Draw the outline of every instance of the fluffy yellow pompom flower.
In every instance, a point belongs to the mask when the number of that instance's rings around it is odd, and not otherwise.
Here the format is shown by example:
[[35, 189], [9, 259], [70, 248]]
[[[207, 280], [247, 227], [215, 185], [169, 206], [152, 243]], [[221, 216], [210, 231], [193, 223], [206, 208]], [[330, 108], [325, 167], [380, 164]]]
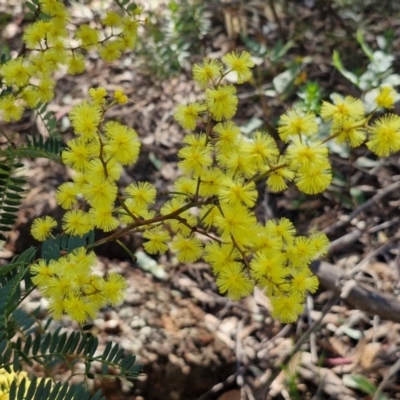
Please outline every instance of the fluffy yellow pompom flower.
[[234, 180], [230, 178], [225, 178], [221, 183], [221, 187], [218, 194], [220, 201], [224, 203], [233, 204], [243, 204], [250, 208], [253, 207], [257, 199], [258, 193], [255, 186], [255, 183], [252, 181], [246, 184], [240, 180]]
[[71, 209], [73, 205], [77, 204], [77, 196], [79, 192], [77, 185], [71, 182], [66, 182], [59, 186], [57, 190], [56, 197], [57, 204], [59, 204], [62, 208], [67, 209]]
[[143, 244], [144, 249], [150, 254], [161, 254], [165, 253], [168, 249], [167, 243], [170, 242], [171, 238], [170, 234], [164, 229], [160, 227], [158, 227], [148, 230], [143, 233], [143, 238], [148, 239], [148, 241]]
[[387, 114], [375, 121], [369, 132], [369, 139], [366, 144], [369, 149], [380, 157], [386, 157], [395, 152], [400, 151], [400, 117], [393, 114]]
[[270, 220], [266, 222], [265, 228], [275, 236], [281, 238], [285, 243], [289, 244], [293, 242], [295, 234], [296, 234], [296, 230], [292, 222], [288, 218], [282, 217], [278, 221], [274, 220]]
[[79, 323], [83, 323], [90, 318], [94, 318], [96, 313], [96, 309], [94, 306], [94, 304], [87, 299], [83, 297], [76, 295], [71, 295], [64, 299], [63, 304], [65, 312], [70, 315], [70, 317]]
[[93, 88], [89, 89], [89, 94], [94, 103], [101, 105], [105, 103], [106, 101], [107, 94], [107, 90], [105, 88], [101, 87], [96, 87], [98, 88]]
[[178, 260], [183, 263], [188, 263], [193, 262], [199, 259], [203, 252], [203, 247], [201, 241], [197, 238], [193, 236], [188, 237], [184, 237], [179, 234], [174, 237], [171, 247], [172, 249], [177, 255]]
[[41, 218], [36, 218], [33, 223], [31, 229], [31, 233], [34, 238], [39, 241], [43, 241], [50, 237], [52, 229], [57, 226], [57, 222], [51, 217], [48, 216]]
[[223, 62], [225, 63], [229, 70], [235, 72], [237, 75], [237, 83], [242, 83], [247, 81], [251, 78], [252, 74], [250, 68], [254, 67], [254, 63], [249, 53], [245, 51], [240, 53], [236, 52], [232, 52], [227, 54], [222, 57]]
[[66, 233], [71, 235], [82, 236], [90, 231], [93, 227], [88, 214], [80, 210], [70, 210], [64, 214], [63, 219], [63, 223], [62, 227]]
[[305, 169], [301, 171], [295, 181], [296, 185], [301, 192], [311, 195], [321, 193], [327, 189], [330, 184], [332, 180], [332, 174], [330, 169], [324, 169], [314, 168], [309, 170]]
[[62, 159], [63, 163], [69, 166], [78, 172], [83, 172], [89, 170], [91, 167], [90, 161], [96, 154], [96, 146], [88, 142], [82, 138], [78, 138], [69, 141], [66, 149], [62, 153]]
[[379, 87], [379, 91], [375, 101], [378, 107], [387, 108], [385, 109], [390, 109], [394, 108], [394, 104], [396, 100], [397, 93], [396, 92], [392, 87], [388, 86], [384, 86], [380, 88]]
[[42, 286], [47, 285], [50, 280], [55, 276], [55, 270], [54, 268], [55, 262], [51, 261], [49, 265], [45, 260], [40, 259], [29, 267], [33, 276], [32, 281], [35, 285]]
[[68, 67], [67, 72], [71, 75], [77, 75], [82, 73], [85, 71], [86, 61], [85, 57], [81, 54], [79, 53], [75, 53], [69, 58], [68, 63]]
[[178, 151], [178, 156], [183, 159], [183, 160], [178, 163], [179, 168], [186, 174], [190, 176], [193, 174], [196, 176], [200, 176], [205, 168], [211, 166], [213, 161], [212, 158], [212, 147], [209, 145], [203, 147], [201, 146], [191, 145], [193, 146], [187, 146]]
[[108, 206], [112, 204], [115, 200], [117, 196], [117, 186], [114, 181], [109, 178], [104, 180], [103, 177], [98, 175], [91, 174], [88, 177], [88, 182], [82, 186], [82, 193], [86, 201], [93, 207], [99, 207]]
[[200, 86], [204, 88], [211, 82], [216, 83], [215, 81], [221, 74], [223, 68], [221, 62], [218, 60], [212, 60], [205, 58], [202, 64], [195, 64], [192, 70], [193, 74], [193, 78]]
[[24, 110], [24, 106], [21, 100], [17, 100], [13, 95], [6, 95], [0, 99], [0, 110], [3, 120], [7, 122], [20, 120], [23, 114]]
[[127, 186], [125, 190], [128, 195], [132, 197], [140, 208], [147, 207], [150, 205], [154, 204], [157, 192], [154, 186], [148, 182], [134, 182]]
[[105, 131], [108, 141], [104, 148], [105, 153], [109, 156], [111, 156], [117, 161], [123, 165], [131, 165], [137, 161], [140, 149], [140, 142], [137, 134], [135, 130], [119, 123], [114, 121], [110, 121], [105, 124]]
[[334, 121], [331, 128], [330, 133], [336, 137], [336, 142], [341, 143], [344, 141], [348, 141], [352, 147], [356, 147], [360, 145], [365, 141], [366, 135], [364, 130], [359, 119], [357, 122], [354, 118], [343, 117], [341, 121]]
[[5, 84], [9, 86], [15, 85], [19, 87], [22, 87], [27, 85], [33, 72], [32, 66], [22, 57], [17, 58], [9, 61], [3, 65], [0, 69], [0, 74], [3, 76]]
[[327, 254], [329, 249], [330, 242], [328, 238], [324, 233], [320, 232], [316, 231], [318, 232], [312, 232], [309, 237], [310, 243], [310, 244], [314, 249], [315, 254], [315, 258], [323, 256]]
[[316, 134], [318, 130], [318, 125], [316, 121], [316, 117], [314, 113], [310, 112], [304, 113], [298, 110], [294, 109], [289, 109], [286, 113], [282, 115], [279, 121], [278, 131], [280, 136], [283, 141], [288, 142], [293, 136], [297, 137], [302, 134], [309, 136]]
[[82, 47], [87, 48], [89, 48], [97, 44], [99, 40], [99, 33], [96, 29], [92, 28], [88, 25], [81, 25], [77, 30], [75, 35], [76, 39], [80, 40], [82, 44]]
[[35, 49], [39, 49], [42, 42], [46, 37], [46, 35], [49, 29], [49, 21], [40, 20], [27, 26], [24, 31], [23, 38], [25, 44], [26, 44], [27, 48], [32, 50]]
[[338, 96], [334, 96], [334, 104], [324, 101], [323, 102], [320, 113], [323, 119], [327, 121], [332, 120], [340, 122], [345, 118], [349, 117], [355, 120], [363, 118], [365, 114], [364, 107], [362, 101], [351, 96], [346, 96], [345, 99], [342, 99]]
[[174, 116], [175, 120], [185, 129], [193, 130], [196, 126], [196, 123], [200, 113], [206, 110], [206, 107], [199, 103], [195, 102], [187, 105], [179, 105], [176, 109]]
[[109, 232], [117, 228], [119, 224], [118, 220], [113, 216], [113, 207], [110, 205], [104, 205], [94, 208], [89, 209], [89, 217], [93, 225], [98, 228], [105, 232]]
[[232, 121], [227, 121], [219, 123], [214, 126], [213, 130], [216, 134], [216, 149], [222, 152], [229, 152], [233, 147], [237, 145], [238, 139], [241, 134], [240, 128]]
[[279, 155], [279, 150], [275, 141], [269, 134], [257, 131], [251, 141], [247, 142], [245, 146], [245, 150], [254, 160], [254, 162], [257, 166], [258, 170], [262, 170], [269, 162], [276, 160]]
[[248, 237], [250, 229], [256, 222], [254, 214], [246, 207], [239, 204], [229, 205], [225, 204], [222, 206], [224, 215], [215, 217], [215, 223], [220, 234], [226, 236], [232, 235], [238, 238], [243, 237]]
[[124, 293], [128, 286], [126, 280], [120, 275], [115, 273], [111, 273], [104, 279], [104, 285], [102, 288], [102, 295], [107, 299], [107, 303], [111, 305], [116, 305], [122, 302], [124, 298]]
[[236, 95], [236, 90], [235, 86], [231, 85], [225, 85], [217, 87], [216, 89], [206, 89], [206, 104], [214, 120], [219, 121], [232, 118], [235, 114], [237, 109], [238, 99]]
[[112, 41], [106, 43], [99, 47], [98, 51], [100, 56], [103, 60], [107, 62], [111, 62], [117, 60], [121, 55], [122, 54], [121, 49], [121, 43], [118, 41]]
[[54, 80], [48, 77], [43, 77], [36, 87], [38, 92], [38, 96], [41, 102], [46, 103], [52, 100], [54, 96], [55, 82]]
[[237, 250], [232, 244], [220, 244], [216, 242], [210, 242], [205, 246], [203, 259], [207, 262], [212, 266], [213, 272], [216, 276], [222, 271], [223, 271], [228, 264], [233, 263], [236, 259], [240, 258], [239, 252]]
[[290, 323], [296, 321], [299, 316], [303, 311], [304, 307], [304, 297], [298, 294], [292, 293], [286, 296], [272, 297], [271, 304], [273, 309], [272, 314], [273, 317], [278, 319], [284, 323]]
[[225, 267], [220, 273], [216, 281], [218, 287], [221, 293], [225, 293], [230, 299], [235, 301], [247, 296], [251, 294], [254, 288], [254, 282], [243, 272], [241, 263], [237, 262], [233, 262], [226, 265]]
[[71, 111], [69, 115], [71, 122], [76, 134], [81, 135], [86, 139], [92, 139], [96, 138], [97, 133], [99, 125], [101, 122], [103, 115], [101, 108], [96, 104], [83, 101], [83, 102], [75, 106]]
[[301, 270], [293, 270], [292, 273], [291, 281], [290, 285], [292, 292], [300, 295], [305, 296], [307, 292], [311, 293], [315, 293], [317, 291], [319, 284], [318, 278], [314, 275], [311, 272], [308, 268], [305, 268]]
[[199, 192], [200, 195], [206, 197], [217, 195], [221, 187], [224, 176], [222, 172], [219, 168], [209, 168], [211, 169], [206, 169], [202, 172], [201, 177], [201, 182]]
[[106, 15], [102, 20], [102, 24], [106, 26], [112, 27], [116, 27], [120, 25], [121, 23], [121, 16], [117, 13], [113, 11], [107, 11]]

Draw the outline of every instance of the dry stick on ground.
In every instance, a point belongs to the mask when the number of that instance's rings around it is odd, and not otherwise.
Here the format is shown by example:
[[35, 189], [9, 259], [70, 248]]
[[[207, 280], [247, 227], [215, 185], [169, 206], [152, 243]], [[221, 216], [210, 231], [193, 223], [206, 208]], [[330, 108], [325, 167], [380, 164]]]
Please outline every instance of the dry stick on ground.
[[349, 224], [358, 214], [372, 206], [380, 200], [385, 196], [394, 191], [400, 188], [400, 180], [383, 189], [367, 201], [358, 207], [342, 220], [338, 221], [322, 231], [327, 234], [332, 233], [337, 229], [345, 226]]
[[[319, 326], [324, 316], [328, 313], [331, 308], [338, 300], [340, 298], [337, 294], [332, 296], [330, 300], [326, 303], [321, 312], [320, 318], [314, 322], [300, 338], [296, 343], [289, 353], [284, 356], [282, 360], [278, 361], [280, 365], [287, 365], [291, 358], [297, 353], [308, 338], [312, 332], [314, 332]], [[265, 397], [269, 390], [271, 383], [276, 379], [280, 372], [280, 370], [276, 370], [268, 379], [259, 390], [257, 394], [254, 396], [256, 400], [264, 400]]]
[[378, 387], [374, 395], [372, 400], [377, 400], [381, 398], [380, 395], [386, 385], [392, 377], [394, 375], [400, 370], [400, 358], [395, 364], [391, 366], [387, 374], [382, 381]]
[[[381, 293], [373, 288], [362, 283], [356, 282], [348, 290], [343, 300], [352, 307], [371, 314], [377, 315], [383, 319], [400, 323], [400, 303], [396, 297]], [[322, 261], [316, 261], [311, 264], [311, 269], [318, 278], [322, 286], [333, 291], [337, 294], [341, 296], [343, 287], [342, 280], [346, 273], [342, 272], [333, 265]]]

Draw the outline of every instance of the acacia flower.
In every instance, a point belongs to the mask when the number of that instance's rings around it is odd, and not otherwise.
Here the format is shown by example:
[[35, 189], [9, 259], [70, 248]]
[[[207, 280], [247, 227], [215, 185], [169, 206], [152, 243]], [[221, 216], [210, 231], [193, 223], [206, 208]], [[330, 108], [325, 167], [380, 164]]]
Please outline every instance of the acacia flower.
[[119, 223], [117, 219], [113, 215], [113, 207], [109, 205], [104, 205], [94, 208], [89, 209], [89, 217], [93, 225], [105, 232], [109, 232], [113, 230], [118, 227]]
[[172, 250], [177, 254], [177, 258], [180, 262], [184, 263], [188, 263], [193, 262], [199, 259], [203, 252], [203, 247], [201, 242], [198, 238], [193, 236], [185, 237], [179, 234], [174, 237], [174, 239], [171, 246]]
[[295, 293], [291, 293], [291, 294], [274, 297], [271, 298], [272, 312], [272, 316], [278, 319], [284, 323], [290, 323], [295, 321], [303, 311], [304, 307], [304, 297], [300, 295]]
[[68, 74], [73, 75], [77, 75], [82, 73], [85, 71], [86, 63], [85, 65], [86, 60], [84, 56], [82, 54], [78, 53], [75, 52], [68, 60], [68, 68], [67, 70]]
[[238, 262], [232, 262], [227, 265], [220, 273], [216, 281], [218, 287], [221, 293], [225, 293], [230, 299], [235, 301], [247, 296], [251, 294], [254, 288], [254, 284], [253, 280], [248, 277], [245, 273], [242, 268], [242, 264]]
[[317, 291], [319, 284], [318, 278], [312, 274], [308, 267], [301, 270], [294, 269], [291, 274], [292, 275], [290, 283], [291, 288], [292, 292], [299, 295], [304, 296], [308, 293], [314, 293]]
[[109, 178], [105, 179], [101, 176], [90, 174], [89, 178], [87, 183], [83, 185], [82, 189], [82, 193], [86, 201], [93, 207], [97, 207], [108, 206], [112, 204], [115, 200], [117, 196], [117, 186], [114, 181]]
[[245, 51], [240, 53], [236, 52], [232, 52], [227, 54], [222, 57], [223, 62], [225, 63], [229, 70], [235, 72], [237, 75], [237, 83], [242, 83], [247, 81], [251, 78], [252, 74], [250, 68], [254, 67], [254, 63], [249, 53]]
[[206, 104], [214, 120], [219, 121], [232, 118], [235, 114], [237, 109], [238, 99], [236, 95], [236, 90], [235, 86], [231, 85], [223, 85], [213, 89], [210, 88], [206, 89]]
[[218, 60], [212, 60], [205, 58], [202, 64], [195, 64], [192, 70], [193, 78], [201, 87], [205, 88], [211, 80], [213, 82], [220, 76], [223, 68], [221, 62]]
[[245, 151], [254, 159], [254, 162], [259, 170], [263, 170], [261, 169], [270, 162], [276, 160], [279, 155], [279, 150], [275, 141], [269, 134], [257, 131], [254, 136], [250, 141], [246, 143], [245, 147]]
[[332, 174], [330, 169], [312, 168], [314, 169], [302, 169], [295, 181], [296, 185], [300, 191], [307, 194], [312, 195], [320, 193], [326, 190], [330, 184], [332, 180]]
[[93, 226], [89, 218], [89, 215], [81, 210], [70, 210], [65, 213], [63, 217], [63, 223], [62, 227], [64, 231], [68, 234], [76, 236], [82, 236], [89, 232], [93, 227]]
[[388, 86], [384, 86], [380, 88], [379, 88], [377, 97], [376, 97], [375, 101], [378, 107], [387, 108], [385, 109], [390, 109], [394, 108], [394, 104], [396, 100], [397, 93], [396, 92], [392, 87]]
[[314, 113], [310, 112], [302, 113], [304, 112], [294, 109], [289, 109], [286, 113], [281, 116], [279, 122], [278, 131], [280, 136], [283, 141], [287, 142], [294, 136], [298, 136], [302, 134], [309, 136], [316, 134], [318, 130], [318, 125], [316, 121], [316, 117]]
[[31, 233], [34, 238], [39, 241], [43, 241], [50, 237], [52, 229], [57, 226], [57, 222], [51, 217], [49, 216], [48, 216], [40, 218], [36, 218], [33, 223], [31, 229]]
[[223, 244], [221, 245], [214, 241], [209, 243], [205, 246], [203, 259], [209, 263], [212, 267], [214, 274], [217, 275], [224, 270], [227, 265], [233, 262], [240, 257], [240, 255], [236, 248], [231, 244]]
[[0, 98], [0, 109], [3, 120], [7, 122], [20, 120], [23, 114], [24, 110], [24, 106], [21, 100], [17, 100], [14, 96], [10, 94]]
[[102, 289], [102, 295], [107, 299], [107, 303], [111, 305], [116, 305], [123, 301], [124, 293], [128, 286], [126, 281], [121, 275], [114, 273], [110, 273], [104, 281], [104, 285]]
[[103, 115], [101, 108], [96, 104], [83, 101], [83, 102], [75, 106], [71, 111], [69, 115], [72, 125], [75, 131], [78, 135], [82, 135], [86, 139], [91, 139], [96, 138], [97, 131], [102, 119]]
[[89, 94], [94, 103], [101, 105], [105, 103], [106, 102], [107, 92], [105, 88], [103, 87], [96, 87], [98, 88], [93, 88], [89, 89]]
[[200, 176], [205, 168], [211, 166], [212, 162], [212, 149], [210, 145], [204, 147], [198, 146], [186, 146], [178, 151], [178, 156], [183, 159], [178, 164], [180, 168], [185, 174], [189, 175], [193, 174], [196, 176]]
[[375, 121], [369, 132], [369, 139], [366, 144], [369, 149], [380, 157], [386, 157], [395, 152], [400, 151], [400, 117], [393, 114], [387, 114]]
[[236, 145], [237, 145], [238, 139], [241, 134], [240, 128], [232, 121], [228, 121], [219, 123], [214, 126], [213, 130], [216, 134], [216, 146], [217, 150], [224, 152], [229, 151]]
[[22, 57], [18, 57], [18, 58], [11, 60], [6, 63], [0, 68], [0, 72], [3, 77], [5, 82], [7, 86], [15, 85], [19, 87], [22, 87], [27, 85], [33, 72], [32, 66]]
[[154, 186], [148, 182], [134, 182], [127, 186], [125, 190], [127, 194], [133, 198], [138, 206], [142, 208], [147, 207], [152, 204], [154, 204], [157, 192]]
[[332, 120], [340, 122], [345, 118], [352, 118], [356, 120], [363, 118], [365, 114], [364, 107], [362, 101], [351, 96], [346, 96], [343, 100], [337, 95], [333, 97], [334, 104], [324, 101], [323, 102], [320, 113], [322, 118], [327, 121]]
[[105, 124], [105, 131], [108, 141], [104, 148], [106, 154], [113, 157], [117, 161], [123, 165], [131, 165], [137, 160], [140, 149], [140, 142], [137, 134], [135, 130], [119, 123], [114, 121], [110, 121]]
[[258, 193], [255, 186], [255, 183], [251, 181], [245, 185], [241, 180], [234, 180], [227, 177], [221, 182], [221, 186], [218, 194], [220, 202], [225, 202], [229, 204], [243, 204], [250, 208], [254, 206], [257, 199]]
[[206, 110], [206, 106], [198, 102], [194, 102], [187, 105], [179, 105], [176, 109], [174, 115], [175, 120], [185, 129], [193, 130], [196, 126], [196, 123], [200, 113]]
[[76, 184], [72, 182], [66, 182], [64, 183], [58, 187], [56, 194], [56, 198], [57, 204], [59, 204], [62, 208], [67, 209], [71, 209], [73, 205], [77, 204], [77, 196], [79, 192], [78, 188]]
[[144, 243], [143, 246], [147, 253], [152, 254], [161, 254], [165, 253], [168, 249], [167, 243], [171, 241], [171, 237], [167, 230], [160, 227], [158, 227], [148, 230], [143, 233], [143, 238], [147, 239], [147, 242]]
[[76, 39], [80, 40], [82, 44], [82, 47], [87, 48], [89, 48], [97, 44], [99, 40], [99, 32], [95, 29], [86, 24], [84, 24], [79, 27], [75, 34]]

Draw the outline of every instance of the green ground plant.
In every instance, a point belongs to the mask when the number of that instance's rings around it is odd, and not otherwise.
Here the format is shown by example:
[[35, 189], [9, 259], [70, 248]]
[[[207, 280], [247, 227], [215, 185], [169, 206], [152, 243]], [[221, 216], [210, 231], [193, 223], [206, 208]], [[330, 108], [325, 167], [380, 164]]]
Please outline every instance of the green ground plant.
[[[0, 72], [2, 83], [0, 110], [2, 120], [8, 122], [19, 121], [26, 109], [35, 110], [47, 127], [50, 138], [33, 137], [21, 146], [10, 145], [0, 151], [0, 227], [3, 241], [12, 227], [26, 187], [19, 160], [24, 157], [45, 157], [55, 162], [59, 161], [73, 170], [73, 179], [57, 188], [56, 201], [65, 212], [60, 225], [50, 216], [36, 218], [31, 227], [32, 237], [42, 243], [41, 255], [34, 245], [0, 268], [0, 364], [3, 368], [2, 395], [22, 399], [70, 399], [77, 395], [90, 396], [85, 386], [69, 386], [68, 382], [53, 382], [51, 372], [58, 363], [66, 364], [74, 377], [77, 363], [84, 364], [83, 382], [95, 377], [91, 368], [94, 362], [102, 364], [100, 376], [108, 376], [110, 367], [118, 368], [122, 379], [134, 379], [140, 371], [133, 355], [126, 354], [117, 344], [109, 343], [102, 354], [95, 353], [99, 343], [86, 324], [95, 318], [100, 308], [122, 302], [127, 284], [122, 275], [111, 273], [101, 276], [94, 272], [97, 247], [133, 232], [144, 238], [143, 247], [151, 256], [172, 251], [181, 263], [192, 263], [202, 258], [211, 265], [219, 291], [235, 301], [251, 295], [256, 285], [265, 292], [272, 304], [272, 316], [285, 323], [295, 321], [302, 312], [306, 295], [317, 290], [318, 280], [309, 269], [310, 263], [328, 252], [329, 240], [323, 233], [315, 231], [306, 236], [297, 235], [293, 223], [286, 218], [259, 223], [254, 212], [258, 196], [256, 183], [263, 180], [272, 192], [284, 191], [292, 181], [303, 194], [313, 195], [325, 192], [333, 179], [327, 143], [334, 141], [356, 147], [364, 144], [379, 157], [385, 157], [400, 150], [400, 117], [391, 112], [397, 96], [394, 88], [386, 84], [376, 89], [373, 109], [366, 111], [362, 99], [334, 94], [331, 102], [325, 101], [319, 107], [314, 98], [320, 94], [316, 85], [306, 88], [302, 104], [285, 112], [279, 120], [278, 131], [280, 138], [286, 145], [283, 151], [267, 132], [256, 131], [251, 137], [244, 136], [234, 120], [238, 105], [237, 86], [251, 80], [254, 61], [248, 52], [229, 52], [220, 59], [206, 59], [193, 66], [193, 78], [203, 91], [203, 100], [177, 106], [173, 116], [187, 133], [178, 154], [181, 174], [170, 193], [163, 195], [164, 202], [159, 209], [154, 206], [158, 193], [151, 182], [134, 182], [125, 188], [118, 182], [123, 168], [135, 164], [140, 153], [140, 139], [135, 129], [107, 118], [107, 111], [130, 101], [120, 89], [110, 94], [104, 87], [90, 88], [87, 99], [73, 107], [69, 115], [74, 134], [72, 139], [64, 143], [52, 114], [45, 106], [53, 99], [55, 87], [54, 72], [64, 65], [72, 76], [84, 72], [88, 51], [97, 51], [105, 62], [115, 61], [142, 40], [138, 35], [138, 28], [145, 22], [139, 7], [126, 1], [116, 1], [116, 11], [105, 11], [99, 30], [86, 23], [77, 27], [72, 36], [67, 27], [72, 21], [67, 8], [58, 0], [34, 0], [26, 6], [31, 12], [32, 23], [24, 30], [22, 49], [16, 57], [3, 57]], [[48, 311], [56, 321], [66, 314], [81, 325], [80, 332], [63, 332], [60, 327], [49, 332], [51, 319], [43, 326], [37, 312], [29, 315], [19, 305], [36, 287], [48, 302]], [[46, 372], [46, 378], [29, 380], [22, 370], [39, 363]], [[96, 240], [99, 230], [107, 235]]]

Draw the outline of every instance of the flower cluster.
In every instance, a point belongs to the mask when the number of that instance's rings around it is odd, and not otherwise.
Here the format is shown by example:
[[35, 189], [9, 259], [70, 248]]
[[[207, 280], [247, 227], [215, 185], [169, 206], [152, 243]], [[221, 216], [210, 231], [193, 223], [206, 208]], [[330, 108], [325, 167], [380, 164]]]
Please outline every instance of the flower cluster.
[[65, 313], [78, 322], [83, 322], [90, 318], [94, 318], [100, 308], [108, 304], [113, 305], [120, 303], [123, 299], [124, 291], [127, 287], [127, 283], [121, 275], [115, 273], [111, 273], [104, 277], [94, 274], [92, 269], [96, 261], [96, 257], [93, 251], [87, 251], [85, 248], [81, 247], [56, 261], [53, 260], [48, 263], [41, 259], [30, 267], [33, 276], [32, 280], [39, 288], [43, 296], [49, 300], [49, 309], [52, 311], [54, 318], [59, 319]]
[[[118, 191], [117, 182], [120, 177], [123, 166], [133, 165], [139, 156], [140, 144], [136, 131], [115, 121], [104, 122], [104, 113], [108, 108], [125, 101], [126, 96], [119, 90], [115, 92], [113, 100], [107, 100], [107, 91], [100, 87], [89, 90], [91, 99], [75, 106], [70, 113], [71, 123], [77, 136], [68, 142], [62, 154], [62, 161], [74, 171], [73, 182], [66, 182], [59, 186], [56, 195], [56, 202], [66, 210], [62, 222], [63, 232], [72, 236], [82, 236], [96, 228], [105, 232], [109, 232], [117, 228], [120, 223], [128, 223], [138, 219], [140, 215], [147, 215], [147, 208], [155, 199], [155, 188], [148, 183], [134, 183], [126, 188], [126, 197], [121, 197], [117, 205]], [[95, 262], [94, 252], [87, 253], [82, 249], [76, 253], [66, 255], [59, 260], [48, 263], [41, 259], [30, 268], [34, 276], [33, 281], [41, 290], [43, 295], [50, 300], [50, 307], [58, 319], [64, 311], [74, 319], [81, 322], [94, 315], [100, 307], [108, 303], [114, 304], [122, 299], [122, 292], [127, 285], [119, 275], [110, 275], [105, 279], [92, 274], [91, 269]], [[53, 218], [47, 216], [34, 220], [31, 230], [32, 236], [39, 241], [44, 241], [52, 235], [52, 230], [58, 226]]]
[[21, 118], [25, 108], [34, 108], [40, 103], [46, 103], [53, 99], [54, 95], [55, 82], [53, 78], [54, 72], [62, 66], [66, 66], [68, 74], [74, 75], [84, 72], [86, 63], [85, 52], [93, 49], [97, 50], [103, 60], [110, 62], [118, 59], [122, 53], [133, 48], [136, 43], [138, 24], [138, 16], [141, 10], [137, 8], [131, 14], [122, 16], [113, 11], [108, 11], [101, 21], [102, 29], [98, 30], [87, 24], [80, 25], [72, 34], [67, 28], [70, 20], [70, 15], [65, 5], [60, 0], [39, 0], [37, 14], [40, 18], [25, 28], [23, 38], [24, 50], [19, 56], [4, 63], [0, 68], [0, 76], [6, 89], [0, 99], [0, 108], [1, 116], [4, 121], [17, 121]]
[[[236, 114], [238, 101], [235, 86], [224, 82], [225, 76], [235, 74], [237, 84], [247, 82], [251, 77], [252, 58], [247, 52], [226, 54], [221, 61], [205, 59], [202, 64], [195, 65], [193, 69], [194, 80], [205, 90], [205, 100], [176, 107], [175, 118], [183, 128], [193, 130], [201, 120], [206, 128], [205, 132], [187, 135], [184, 140], [184, 147], [179, 151], [180, 161], [179, 166], [184, 176], [175, 183], [173, 198], [168, 202], [178, 209], [194, 199], [197, 203], [197, 217], [187, 211], [181, 221], [175, 221], [169, 227], [176, 235], [172, 242], [172, 248], [181, 262], [193, 262], [202, 256], [211, 265], [220, 291], [232, 299], [237, 300], [252, 293], [255, 284], [264, 289], [271, 300], [274, 316], [284, 322], [292, 322], [302, 312], [305, 294], [317, 290], [318, 281], [308, 268], [311, 261], [326, 253], [329, 242], [324, 234], [316, 232], [307, 237], [296, 237], [293, 224], [286, 218], [261, 224], [257, 220], [253, 209], [257, 201], [258, 194], [255, 183], [263, 178], [271, 191], [285, 190], [287, 181], [295, 179], [300, 189], [307, 193], [316, 193], [324, 190], [331, 180], [328, 168], [326, 147], [315, 145], [315, 156], [301, 140], [301, 135], [311, 136], [319, 130], [313, 115], [302, 115], [291, 109], [281, 122], [280, 131], [283, 140], [288, 141], [294, 134], [299, 137], [289, 147], [285, 155], [281, 154], [274, 139], [265, 132], [256, 132], [251, 139], [242, 135], [239, 127], [230, 119]], [[206, 232], [210, 240], [203, 246], [193, 230]], [[144, 236], [150, 240], [144, 246], [152, 247], [154, 227]], [[158, 227], [156, 237], [165, 232]], [[316, 172], [323, 171], [322, 178]]]
[[[274, 139], [266, 132], [255, 132], [252, 137], [245, 137], [232, 119], [237, 111], [236, 85], [226, 82], [226, 77], [238, 84], [251, 80], [252, 60], [250, 54], [233, 52], [223, 56], [222, 61], [206, 59], [193, 67], [193, 78], [204, 91], [204, 100], [178, 106], [173, 116], [184, 129], [194, 130], [200, 125], [205, 127], [204, 131], [188, 133], [178, 154], [182, 176], [174, 183], [169, 197], [157, 212], [154, 206], [157, 194], [155, 187], [147, 182], [134, 182], [120, 191], [117, 182], [124, 166], [131, 165], [137, 160], [140, 144], [135, 131], [117, 122], [105, 120], [105, 112], [115, 104], [125, 104], [128, 100], [122, 91], [116, 91], [110, 101], [105, 88], [94, 88], [89, 91], [90, 99], [75, 106], [69, 115], [77, 137], [68, 142], [61, 160], [75, 172], [72, 181], [59, 186], [56, 197], [58, 204], [66, 210], [62, 223], [63, 232], [73, 236], [82, 236], [95, 228], [110, 233], [107, 238], [96, 241], [96, 245], [118, 238], [128, 232], [141, 233], [145, 241], [143, 245], [148, 254], [161, 254], [171, 249], [182, 263], [194, 262], [202, 257], [211, 265], [220, 291], [234, 300], [249, 296], [256, 285], [264, 290], [273, 307], [272, 315], [284, 322], [292, 322], [301, 314], [306, 294], [317, 291], [318, 281], [308, 267], [313, 260], [326, 254], [330, 242], [323, 233], [313, 232], [306, 236], [297, 236], [292, 222], [285, 218], [258, 223], [254, 210], [259, 195], [255, 184], [263, 179], [271, 191], [285, 190], [289, 181], [294, 181], [299, 190], [307, 194], [320, 193], [328, 187], [332, 178], [326, 142], [332, 139], [347, 141], [354, 147], [367, 139], [367, 146], [379, 155], [385, 155], [400, 149], [400, 118], [389, 113], [369, 123], [373, 114], [366, 115], [361, 101], [350, 97], [334, 99], [333, 103], [323, 102], [320, 118], [313, 113], [290, 109], [280, 119], [278, 129], [281, 139], [288, 144], [284, 152], [280, 151]], [[103, 304], [119, 302], [125, 283], [118, 275], [101, 278], [92, 274], [91, 267], [94, 262], [94, 253], [81, 249], [49, 264], [40, 259], [32, 268], [35, 282], [49, 300], [56, 318], [66, 313], [79, 321], [92, 317]], [[53, 219], [46, 217], [35, 221], [32, 227], [32, 235], [40, 241], [48, 238], [56, 224]], [[396, 95], [392, 88], [381, 88], [376, 97], [376, 110], [393, 107]], [[321, 120], [331, 124], [330, 136], [325, 139], [318, 138]]]

